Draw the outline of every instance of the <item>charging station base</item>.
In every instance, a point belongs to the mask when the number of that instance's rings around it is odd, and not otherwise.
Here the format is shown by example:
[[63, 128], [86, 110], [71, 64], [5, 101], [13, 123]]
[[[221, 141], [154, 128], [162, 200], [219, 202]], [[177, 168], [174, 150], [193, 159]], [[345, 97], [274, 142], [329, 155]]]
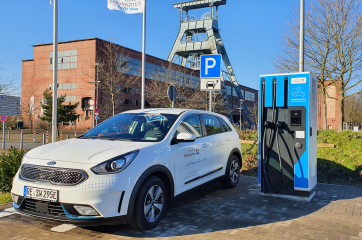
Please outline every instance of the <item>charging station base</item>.
[[274, 197], [278, 198], [282, 198], [291, 200], [300, 201], [308, 202], [312, 200], [312, 198], [316, 195], [316, 191], [313, 191], [313, 193], [311, 193], [309, 197], [296, 196], [290, 195], [285, 195], [269, 193], [263, 194], [265, 193], [260, 193], [261, 196]]

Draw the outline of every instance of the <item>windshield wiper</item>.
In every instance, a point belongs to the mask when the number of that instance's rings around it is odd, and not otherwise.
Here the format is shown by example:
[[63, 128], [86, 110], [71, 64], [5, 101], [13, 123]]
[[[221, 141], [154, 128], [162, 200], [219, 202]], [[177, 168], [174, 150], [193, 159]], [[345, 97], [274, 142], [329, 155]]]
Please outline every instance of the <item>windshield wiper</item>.
[[81, 139], [92, 139], [90, 137], [80, 136], [80, 137], [77, 138]]

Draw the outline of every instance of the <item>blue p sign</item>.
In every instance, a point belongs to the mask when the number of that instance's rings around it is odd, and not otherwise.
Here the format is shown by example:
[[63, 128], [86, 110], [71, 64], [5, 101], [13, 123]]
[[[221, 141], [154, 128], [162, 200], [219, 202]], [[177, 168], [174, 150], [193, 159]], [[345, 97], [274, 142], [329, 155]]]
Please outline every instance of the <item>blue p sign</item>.
[[201, 55], [200, 58], [200, 78], [220, 78], [221, 76], [221, 55], [219, 54], [215, 55]]

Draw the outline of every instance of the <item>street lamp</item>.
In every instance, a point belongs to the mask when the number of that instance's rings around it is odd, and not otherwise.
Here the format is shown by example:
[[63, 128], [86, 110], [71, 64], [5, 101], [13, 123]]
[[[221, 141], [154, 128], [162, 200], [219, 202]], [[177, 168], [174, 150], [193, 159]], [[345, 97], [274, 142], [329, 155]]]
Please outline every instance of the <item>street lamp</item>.
[[239, 127], [240, 125], [240, 130], [242, 130], [242, 109], [243, 111], [242, 104], [243, 100], [242, 99], [238, 99], [240, 100], [240, 108], [235, 108], [239, 110], [240, 110], [240, 118], [239, 122], [240, 120], [240, 124]]
[[[96, 108], [98, 108], [98, 96], [99, 82], [100, 82], [99, 79], [99, 67], [103, 67], [105, 65], [102, 63], [98, 63], [94, 64], [97, 66], [97, 82], [96, 80], [97, 85], [96, 90], [97, 88], [96, 97]], [[96, 117], [96, 127], [98, 124], [98, 120]]]

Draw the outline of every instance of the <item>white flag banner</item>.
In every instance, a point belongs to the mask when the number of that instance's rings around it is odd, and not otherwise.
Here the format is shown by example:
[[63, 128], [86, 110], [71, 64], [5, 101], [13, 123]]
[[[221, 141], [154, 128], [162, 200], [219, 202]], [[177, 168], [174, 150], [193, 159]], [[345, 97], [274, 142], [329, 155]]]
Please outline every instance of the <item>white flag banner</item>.
[[113, 10], [120, 10], [128, 14], [143, 13], [144, 6], [145, 2], [144, 0], [108, 0], [108, 9]]
[[34, 114], [34, 97], [33, 95], [30, 99], [30, 105], [29, 114]]

